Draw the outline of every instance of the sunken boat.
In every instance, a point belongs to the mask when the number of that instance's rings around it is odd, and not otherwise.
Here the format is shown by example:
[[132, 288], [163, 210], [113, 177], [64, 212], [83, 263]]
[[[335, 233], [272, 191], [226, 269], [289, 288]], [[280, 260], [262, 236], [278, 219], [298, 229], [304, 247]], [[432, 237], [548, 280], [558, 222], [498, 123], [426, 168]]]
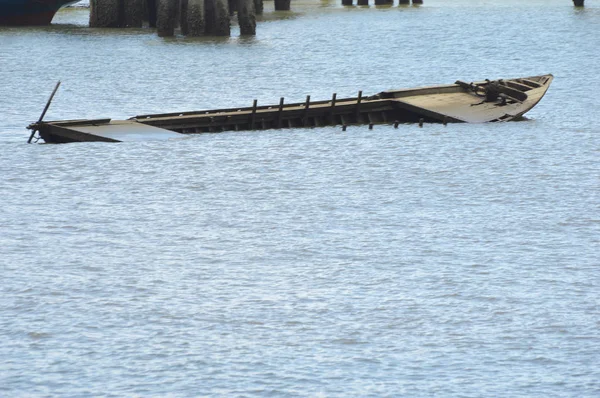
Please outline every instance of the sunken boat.
[[49, 101], [40, 120], [28, 126], [32, 132], [29, 140], [42, 138], [45, 143], [63, 143], [96, 141], [111, 142], [172, 139], [191, 134], [212, 133], [227, 131], [236, 131], [365, 124], [372, 126], [376, 124], [431, 123], [470, 123], [503, 122], [518, 120], [538, 103], [546, 93], [553, 79], [551, 74], [529, 77], [471, 82], [457, 81], [453, 84], [385, 91], [365, 97], [360, 90], [356, 97], [338, 99], [336, 93], [328, 100], [312, 101], [308, 95], [304, 102], [286, 104], [282, 97], [278, 104], [259, 106], [256, 101], [249, 107], [170, 113], [140, 115], [124, 120], [113, 120], [109, 118], [51, 121], [41, 121], [49, 105]]

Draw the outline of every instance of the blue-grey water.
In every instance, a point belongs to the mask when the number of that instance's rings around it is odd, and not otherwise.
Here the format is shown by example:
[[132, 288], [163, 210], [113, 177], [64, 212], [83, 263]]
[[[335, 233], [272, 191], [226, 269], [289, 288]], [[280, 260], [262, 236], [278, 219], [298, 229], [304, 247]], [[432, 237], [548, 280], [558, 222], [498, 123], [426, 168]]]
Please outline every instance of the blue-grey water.
[[[292, 1], [292, 13], [275, 13], [269, 1], [255, 38], [241, 38], [235, 23], [231, 39], [158, 38], [153, 31], [87, 29], [88, 9], [64, 9], [47, 28], [0, 28], [0, 397], [166, 396], [175, 397], [209, 396], [600, 397], [600, 76], [600, 1], [587, 0], [585, 9], [574, 9], [570, 0], [426, 0], [422, 7], [343, 8], [336, 2]], [[27, 145], [26, 125], [38, 118], [57, 79], [63, 83], [45, 119], [97, 117], [123, 118], [145, 113], [250, 105], [255, 97], [263, 104], [287, 100], [319, 99], [421, 85], [534, 75], [553, 72], [556, 81], [525, 122], [496, 124], [357, 127], [342, 132], [339, 127], [199, 135], [175, 141], [108, 144]]]

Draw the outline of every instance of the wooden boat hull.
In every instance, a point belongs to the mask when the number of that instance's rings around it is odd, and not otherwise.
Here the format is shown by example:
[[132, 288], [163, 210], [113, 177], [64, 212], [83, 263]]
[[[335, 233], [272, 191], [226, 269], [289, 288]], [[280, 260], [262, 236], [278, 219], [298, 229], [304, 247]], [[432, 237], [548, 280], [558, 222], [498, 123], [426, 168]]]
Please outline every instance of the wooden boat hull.
[[331, 100], [310, 102], [310, 97], [303, 103], [284, 104], [283, 97], [278, 105], [257, 106], [256, 101], [252, 107], [173, 113], [141, 115], [122, 121], [114, 121], [110, 119], [40, 122], [32, 124], [28, 128], [39, 131], [40, 137], [47, 143], [57, 143], [91, 141], [104, 141], [109, 142], [138, 140], [146, 135], [150, 139], [172, 139], [183, 135], [227, 131], [256, 130], [283, 128], [318, 127], [331, 125], [425, 123], [463, 123], [503, 122], [519, 119], [542, 99], [553, 79], [552, 74], [532, 77], [471, 83], [458, 81], [454, 84], [419, 88], [387, 91], [364, 98], [361, 91], [357, 97], [337, 99], [335, 93]]

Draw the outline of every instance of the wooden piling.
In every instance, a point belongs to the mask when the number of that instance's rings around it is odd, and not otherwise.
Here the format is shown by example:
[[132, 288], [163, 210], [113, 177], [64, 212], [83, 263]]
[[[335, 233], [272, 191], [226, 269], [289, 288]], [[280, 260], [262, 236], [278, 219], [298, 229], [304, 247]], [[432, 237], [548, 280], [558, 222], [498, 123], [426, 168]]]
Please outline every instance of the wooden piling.
[[229, 8], [230, 16], [233, 16], [238, 10], [238, 0], [228, 0], [228, 4]]
[[181, 32], [181, 34], [186, 35], [188, 35], [187, 10], [188, 12], [188, 0], [180, 0], [179, 9], [179, 24]]
[[255, 0], [239, 0], [238, 7], [238, 20], [240, 28], [240, 35], [256, 35], [256, 19]]
[[275, 0], [274, 2], [274, 6], [276, 11], [288, 11], [292, 8], [290, 6], [291, 0]]
[[230, 15], [228, 7], [228, 0], [215, 0], [214, 24], [214, 35], [219, 36], [230, 36]]
[[121, 4], [120, 0], [90, 0], [89, 26], [95, 28], [113, 28], [121, 26]]
[[157, 33], [159, 37], [164, 37], [173, 36], [176, 23], [176, 19], [178, 0], [158, 0], [157, 13]]
[[401, 5], [404, 4], [410, 4], [410, 0], [399, 0], [399, 4]]
[[123, 14], [122, 25], [123, 27], [140, 28], [142, 27], [144, 18], [144, 4], [145, 0], [122, 0], [123, 6]]
[[584, 5], [584, 0], [573, 0], [574, 5], [578, 7], [583, 7]]
[[254, 0], [255, 10], [256, 14], [263, 14], [264, 10], [264, 5], [263, 0]]
[[[205, 4], [204, 0], [187, 0], [187, 7], [185, 23], [185, 33], [187, 36], [196, 37], [204, 35], [205, 31], [205, 10], [204, 8]], [[182, 26], [182, 32], [184, 27]]]
[[368, 6], [369, 4], [369, 0], [357, 0], [357, 5], [362, 6]]
[[146, 0], [146, 6], [148, 19], [149, 27], [154, 28], [156, 27], [157, 11], [157, 0]]
[[204, 5], [205, 27], [205, 33], [208, 35], [213, 35], [215, 30], [215, 23], [214, 19], [215, 11], [215, 4], [216, 0], [204, 0]]
[[412, 0], [412, 3], [415, 4], [423, 4], [423, 0]]

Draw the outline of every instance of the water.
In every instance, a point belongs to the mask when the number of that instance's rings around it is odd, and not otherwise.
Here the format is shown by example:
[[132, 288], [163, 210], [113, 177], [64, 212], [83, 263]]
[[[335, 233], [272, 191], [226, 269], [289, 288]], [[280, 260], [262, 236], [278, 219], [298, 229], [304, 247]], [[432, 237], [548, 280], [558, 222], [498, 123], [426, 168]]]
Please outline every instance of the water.
[[[589, 0], [585, 9], [574, 9], [569, 0], [515, 1], [428, 0], [423, 7], [343, 8], [332, 2], [294, 2], [292, 13], [275, 14], [269, 1], [256, 38], [240, 38], [234, 25], [231, 39], [161, 39], [149, 30], [99, 30], [87, 28], [87, 9], [62, 10], [48, 28], [0, 28], [0, 140], [2, 145], [0, 198], [0, 396], [443, 396], [595, 397], [600, 396], [599, 213], [598, 58], [600, 47], [600, 2]], [[27, 124], [37, 119], [57, 79], [63, 82], [46, 118], [127, 117], [144, 113], [189, 110], [258, 103], [328, 98], [397, 88], [475, 79], [535, 75], [552, 72], [556, 78], [547, 95], [525, 122], [478, 125], [362, 127], [210, 134], [169, 142], [107, 144], [27, 145]]]

